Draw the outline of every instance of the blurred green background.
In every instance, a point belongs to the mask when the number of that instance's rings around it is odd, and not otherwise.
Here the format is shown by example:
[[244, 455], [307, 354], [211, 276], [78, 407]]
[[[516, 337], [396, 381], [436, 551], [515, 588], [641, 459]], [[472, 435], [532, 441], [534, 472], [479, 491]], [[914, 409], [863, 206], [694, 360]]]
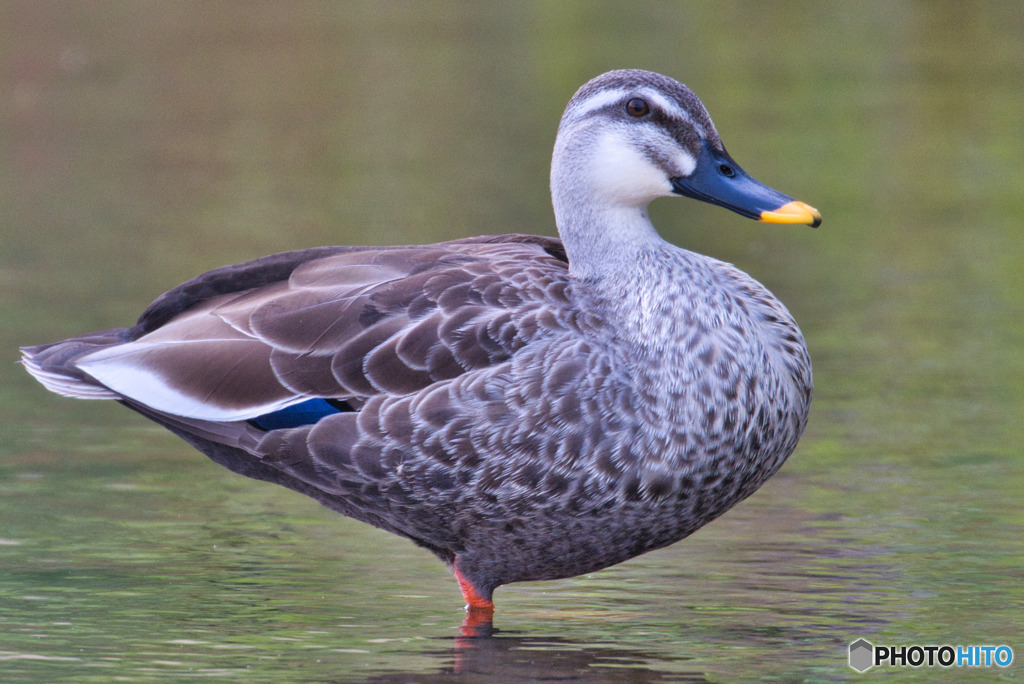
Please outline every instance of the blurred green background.
[[[429, 681], [468, 669], [506, 680], [553, 674], [590, 681], [821, 680], [855, 676], [846, 664], [847, 643], [862, 636], [877, 644], [1008, 644], [1023, 658], [1024, 453], [1024, 5], [1017, 2], [287, 2], [75, 2], [0, 0], [0, 321], [0, 543], [0, 679], [39, 681], [241, 676], [253, 681], [370, 678], [380, 681]], [[49, 395], [15, 364], [17, 347], [130, 323], [154, 296], [203, 270], [277, 251], [322, 244], [402, 244], [502, 232], [554, 233], [546, 180], [559, 113], [578, 86], [603, 71], [626, 66], [657, 70], [685, 82], [703, 99], [733, 157], [759, 180], [818, 207], [825, 218], [820, 230], [762, 225], [696, 202], [661, 200], [651, 207], [656, 226], [674, 243], [735, 263], [770, 287], [792, 311], [807, 337], [815, 366], [816, 394], [810, 425], [791, 462], [755, 496], [683, 543], [584, 578], [501, 588], [496, 637], [472, 650], [456, 639], [461, 618], [458, 591], [440, 563], [407, 542], [344, 519], [293, 493], [232, 475], [129, 411], [107, 402], [74, 402]], [[986, 681], [1020, 674], [1016, 663], [1008, 669], [892, 670], [898, 677]]]

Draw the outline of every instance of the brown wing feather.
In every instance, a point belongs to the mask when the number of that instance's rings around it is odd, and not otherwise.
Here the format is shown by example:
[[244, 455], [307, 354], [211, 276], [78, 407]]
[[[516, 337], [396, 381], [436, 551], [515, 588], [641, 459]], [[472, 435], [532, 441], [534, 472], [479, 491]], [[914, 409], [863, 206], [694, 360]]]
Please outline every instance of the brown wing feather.
[[[83, 367], [102, 381], [119, 375], [130, 364], [129, 377], [114, 389], [139, 402], [145, 402], [145, 377], [160, 378], [172, 396], [156, 410], [203, 418], [202, 407], [238, 413], [251, 404], [254, 413], [279, 404], [312, 396], [364, 400], [375, 395], [406, 395], [467, 372], [505, 362], [523, 343], [548, 329], [555, 319], [541, 320], [542, 303], [550, 294], [550, 284], [566, 279], [566, 263], [558, 258], [557, 240], [494, 236], [419, 247], [313, 250], [304, 262], [296, 252], [209, 273], [161, 297], [141, 318], [135, 330], [147, 332], [106, 359], [95, 358]], [[291, 263], [287, 279], [269, 283], [259, 264], [275, 274]], [[228, 281], [238, 278], [238, 285], [264, 284], [232, 292]], [[146, 353], [147, 345], [162, 343], [159, 353]]]

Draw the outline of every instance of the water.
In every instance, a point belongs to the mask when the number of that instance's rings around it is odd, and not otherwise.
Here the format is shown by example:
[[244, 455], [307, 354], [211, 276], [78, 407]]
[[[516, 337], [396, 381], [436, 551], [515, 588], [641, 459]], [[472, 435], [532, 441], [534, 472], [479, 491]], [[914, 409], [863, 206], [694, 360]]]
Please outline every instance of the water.
[[[10, 361], [0, 367], [0, 677], [10, 681], [140, 681], [194, 677], [256, 681], [531, 681], [815, 681], [861, 677], [846, 666], [847, 644], [860, 636], [879, 644], [1008, 644], [1024, 659], [1022, 600], [1024, 445], [1024, 247], [1019, 218], [1023, 213], [1024, 14], [1016, 3], [701, 3], [652, 5], [577, 3], [173, 3], [52, 4], [26, 0], [0, 3], [0, 348]], [[116, 404], [66, 401], [45, 393], [14, 363], [16, 347], [130, 322], [154, 295], [205, 269], [281, 250], [314, 245], [426, 242], [488, 232], [552, 232], [546, 169], [558, 117], [573, 89], [600, 71], [626, 66], [651, 68], [682, 79], [705, 100], [733, 156], [756, 177], [822, 209], [823, 228], [766, 227], [693, 202], [662, 200], [651, 209], [657, 226], [673, 241], [738, 264], [777, 292], [801, 323], [815, 362], [816, 396], [809, 428], [791, 462], [754, 497], [682, 543], [587, 577], [499, 588], [493, 635], [464, 637], [458, 588], [434, 557], [399, 539], [340, 517], [295, 494], [231, 474]], [[1017, 663], [1007, 669], [889, 670], [900, 679], [984, 681], [1020, 677]]]

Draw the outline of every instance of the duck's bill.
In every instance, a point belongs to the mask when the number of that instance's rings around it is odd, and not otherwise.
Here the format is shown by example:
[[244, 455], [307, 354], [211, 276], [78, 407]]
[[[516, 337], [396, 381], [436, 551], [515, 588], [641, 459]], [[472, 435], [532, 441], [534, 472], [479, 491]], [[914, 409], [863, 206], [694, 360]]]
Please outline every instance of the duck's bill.
[[801, 224], [818, 227], [822, 220], [819, 212], [808, 204], [794, 199], [761, 183], [748, 174], [731, 159], [727, 152], [715, 150], [708, 144], [704, 144], [693, 173], [689, 176], [672, 179], [673, 191], [678, 194], [721, 206], [747, 217], [767, 223], [788, 224]]

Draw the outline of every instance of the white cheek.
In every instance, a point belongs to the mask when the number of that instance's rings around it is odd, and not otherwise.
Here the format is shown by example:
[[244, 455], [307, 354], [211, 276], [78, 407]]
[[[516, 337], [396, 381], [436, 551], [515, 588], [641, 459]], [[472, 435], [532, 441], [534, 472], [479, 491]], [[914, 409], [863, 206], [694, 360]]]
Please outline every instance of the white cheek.
[[[620, 134], [616, 131], [609, 131], [597, 143], [590, 161], [592, 182], [598, 199], [603, 198], [607, 203], [623, 205], [643, 205], [657, 197], [669, 195], [672, 191], [669, 172], [661, 168]], [[696, 166], [696, 160], [684, 152], [679, 152], [671, 175], [689, 175]]]

